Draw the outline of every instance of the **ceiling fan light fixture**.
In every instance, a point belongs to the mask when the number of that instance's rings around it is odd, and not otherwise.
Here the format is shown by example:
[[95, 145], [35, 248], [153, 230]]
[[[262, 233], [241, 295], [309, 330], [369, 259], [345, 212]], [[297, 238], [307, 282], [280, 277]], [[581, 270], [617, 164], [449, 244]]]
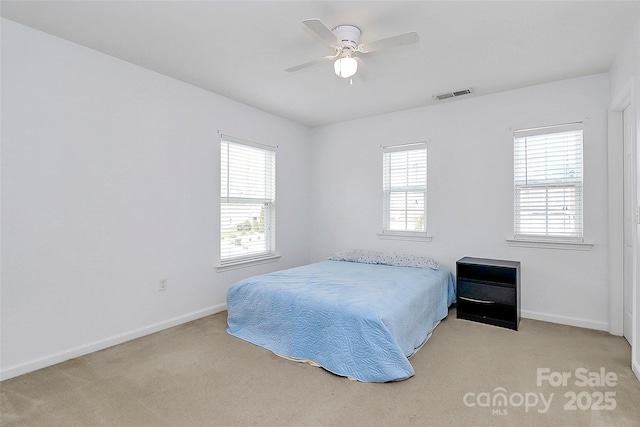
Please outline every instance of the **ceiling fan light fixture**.
[[334, 70], [337, 75], [343, 78], [347, 78], [351, 77], [356, 74], [358, 64], [355, 58], [348, 56], [346, 57], [342, 57], [337, 59], [334, 64]]

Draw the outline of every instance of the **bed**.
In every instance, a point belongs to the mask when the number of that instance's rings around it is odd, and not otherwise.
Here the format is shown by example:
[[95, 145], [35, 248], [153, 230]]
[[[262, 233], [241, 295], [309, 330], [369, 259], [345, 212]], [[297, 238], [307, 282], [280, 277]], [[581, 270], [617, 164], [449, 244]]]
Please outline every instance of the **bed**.
[[335, 256], [325, 261], [244, 279], [231, 287], [228, 292], [228, 333], [287, 358], [312, 363], [338, 375], [365, 382], [383, 382], [404, 380], [414, 375], [414, 371], [408, 359], [425, 343], [438, 323], [447, 316], [448, 308], [455, 299], [455, 289], [453, 277], [449, 270], [428, 259], [409, 261], [402, 257], [390, 258], [383, 255], [361, 257]]

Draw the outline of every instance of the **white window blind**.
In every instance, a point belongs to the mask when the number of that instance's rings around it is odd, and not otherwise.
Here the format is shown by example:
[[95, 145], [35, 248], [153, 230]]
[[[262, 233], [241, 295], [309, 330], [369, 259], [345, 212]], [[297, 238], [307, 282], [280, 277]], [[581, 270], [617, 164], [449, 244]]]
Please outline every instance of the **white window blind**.
[[232, 262], [255, 259], [275, 254], [275, 151], [259, 144], [253, 144], [223, 135], [221, 143], [221, 264]]
[[519, 131], [514, 132], [514, 163], [515, 203], [514, 210], [516, 239], [543, 239], [561, 241], [583, 241], [583, 132], [581, 123], [565, 125]]
[[384, 213], [383, 222], [383, 232], [393, 231], [426, 233], [427, 175], [427, 150], [426, 143], [411, 144], [383, 147], [383, 193], [384, 197], [383, 208]]

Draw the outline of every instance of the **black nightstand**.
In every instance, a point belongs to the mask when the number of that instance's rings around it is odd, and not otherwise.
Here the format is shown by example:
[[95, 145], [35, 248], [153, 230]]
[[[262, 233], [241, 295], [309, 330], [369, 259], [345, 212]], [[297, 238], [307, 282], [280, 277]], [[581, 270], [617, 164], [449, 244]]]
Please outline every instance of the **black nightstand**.
[[485, 323], [517, 330], [520, 319], [520, 262], [466, 257], [457, 261], [456, 265], [457, 289], [457, 318]]

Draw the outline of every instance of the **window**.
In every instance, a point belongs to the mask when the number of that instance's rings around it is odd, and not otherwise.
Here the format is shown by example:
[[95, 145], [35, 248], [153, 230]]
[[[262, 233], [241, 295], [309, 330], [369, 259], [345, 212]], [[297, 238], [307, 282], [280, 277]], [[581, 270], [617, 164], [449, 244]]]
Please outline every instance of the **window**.
[[583, 242], [583, 177], [582, 168], [583, 132], [581, 123], [526, 130], [514, 132], [515, 239], [543, 240], [573, 242]]
[[221, 238], [220, 244], [221, 256], [221, 265], [264, 258], [275, 254], [275, 152], [272, 147], [247, 142], [223, 135], [221, 142]]
[[411, 144], [383, 147], [383, 182], [384, 204], [383, 233], [426, 234], [427, 172], [427, 150], [426, 143]]

